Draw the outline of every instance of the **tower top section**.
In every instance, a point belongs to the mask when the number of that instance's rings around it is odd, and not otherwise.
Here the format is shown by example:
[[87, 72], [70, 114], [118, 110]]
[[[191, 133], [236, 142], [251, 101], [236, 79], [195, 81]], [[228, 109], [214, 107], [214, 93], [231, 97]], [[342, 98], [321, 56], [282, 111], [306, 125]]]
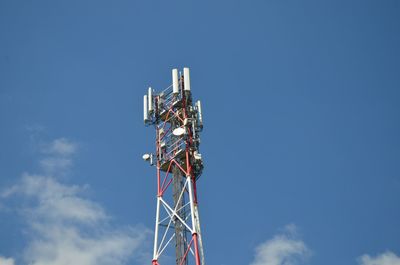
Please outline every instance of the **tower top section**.
[[172, 69], [172, 84], [165, 89], [157, 93], [150, 86], [148, 89], [148, 93], [144, 97], [144, 121], [145, 125], [151, 125], [166, 121], [166, 113], [172, 108], [181, 108], [186, 111], [195, 113], [187, 113], [190, 114], [195, 114], [194, 117], [188, 117], [191, 118], [196, 118], [197, 122], [196, 125], [201, 131], [202, 126], [201, 104], [199, 100], [193, 105], [191, 93], [190, 72], [189, 68], [185, 67], [183, 70], [183, 74], [176, 69]]
[[[161, 170], [167, 171], [170, 164], [171, 160], [179, 161], [188, 149], [192, 167], [191, 171], [197, 178], [201, 173], [203, 166], [201, 155], [199, 151], [200, 139], [199, 134], [203, 128], [203, 119], [201, 103], [200, 101], [193, 102], [190, 79], [190, 72], [189, 68], [185, 67], [182, 72], [177, 69], [172, 69], [172, 84], [160, 92], [155, 91], [152, 87], [149, 87], [147, 93], [143, 98], [143, 119], [146, 126], [154, 125], [156, 127], [158, 144], [156, 160], [160, 165]], [[186, 163], [182, 163], [183, 168]]]

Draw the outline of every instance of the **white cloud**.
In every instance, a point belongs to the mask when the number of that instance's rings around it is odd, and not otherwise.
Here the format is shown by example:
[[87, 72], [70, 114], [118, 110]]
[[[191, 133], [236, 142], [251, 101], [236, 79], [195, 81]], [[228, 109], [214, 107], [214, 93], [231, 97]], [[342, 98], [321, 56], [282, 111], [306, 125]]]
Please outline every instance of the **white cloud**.
[[77, 150], [77, 144], [65, 138], [60, 138], [53, 140], [50, 144], [46, 144], [42, 151], [45, 153], [54, 154], [52, 155], [68, 156], [74, 154]]
[[254, 260], [250, 265], [294, 265], [299, 264], [306, 258], [310, 255], [310, 251], [303, 241], [296, 237], [296, 226], [292, 224], [285, 227], [283, 233], [276, 235], [271, 239], [263, 243], [256, 248], [256, 254]]
[[36, 234], [35, 238], [29, 245], [25, 253], [26, 261], [32, 265], [67, 265], [71, 264], [88, 265], [100, 265], [125, 264], [135, 253], [137, 258], [141, 255], [134, 251], [141, 251], [139, 248], [148, 235], [136, 229], [123, 229], [114, 231], [98, 232], [94, 234], [86, 235], [87, 231], [76, 226], [60, 225], [56, 225], [44, 226], [36, 224], [35, 230]]
[[400, 265], [400, 257], [393, 253], [394, 252], [387, 251], [375, 257], [371, 257], [371, 256], [366, 254], [361, 256], [358, 260], [360, 265]]
[[0, 256], [0, 265], [14, 265], [14, 259], [10, 258], [7, 258]]
[[39, 218], [46, 221], [58, 222], [65, 221], [74, 221], [84, 223], [94, 223], [106, 219], [106, 215], [101, 206], [94, 202], [83, 198], [80, 195], [86, 188], [74, 185], [68, 186], [62, 184], [52, 177], [46, 177], [38, 175], [34, 175], [24, 174], [19, 183], [8, 189], [2, 193], [3, 197], [8, 197], [15, 194], [30, 198], [35, 201], [35, 207], [30, 209], [29, 210], [29, 217]]
[[72, 157], [78, 150], [78, 144], [69, 140], [65, 138], [58, 138], [49, 143], [42, 144], [41, 152], [47, 156], [39, 161], [40, 165], [44, 171], [48, 174], [53, 175], [62, 175], [67, 173], [68, 169], [72, 167], [73, 164]]
[[[68, 265], [72, 264], [87, 265], [119, 265], [126, 264], [129, 260], [142, 259], [145, 252], [142, 248], [148, 241], [150, 231], [144, 227], [139, 228], [130, 226], [116, 227], [101, 205], [85, 197], [85, 192], [88, 188], [87, 186], [69, 185], [60, 182], [56, 178], [40, 174], [36, 175], [25, 173], [15, 185], [1, 192], [1, 197], [6, 198], [14, 197], [21, 205], [19, 210], [26, 225], [23, 229], [28, 240], [22, 256], [23, 264], [36, 265]], [[61, 143], [54, 140], [50, 146], [56, 147], [51, 154], [60, 158], [70, 155], [77, 149], [68, 149], [67, 144], [71, 142], [62, 137]], [[14, 265], [14, 259], [0, 259], [0, 265]], [[53, 168], [59, 176], [64, 173], [65, 167], [59, 166]]]
[[72, 160], [68, 158], [49, 157], [41, 160], [40, 163], [41, 166], [45, 171], [46, 172], [53, 174], [59, 172], [60, 170], [64, 171], [71, 167], [72, 165]]
[[130, 227], [115, 228], [110, 223], [110, 219], [100, 205], [81, 196], [87, 188], [75, 185], [66, 185], [59, 182], [55, 178], [36, 175], [24, 174], [19, 183], [3, 192], [4, 197], [16, 196], [30, 201], [29, 206], [23, 209], [23, 216], [27, 223], [27, 229], [30, 239], [25, 251], [25, 261], [31, 265], [66, 265], [70, 264], [89, 265], [99, 265], [124, 264], [131, 258], [140, 258], [142, 250], [139, 250], [150, 234], [149, 230]]

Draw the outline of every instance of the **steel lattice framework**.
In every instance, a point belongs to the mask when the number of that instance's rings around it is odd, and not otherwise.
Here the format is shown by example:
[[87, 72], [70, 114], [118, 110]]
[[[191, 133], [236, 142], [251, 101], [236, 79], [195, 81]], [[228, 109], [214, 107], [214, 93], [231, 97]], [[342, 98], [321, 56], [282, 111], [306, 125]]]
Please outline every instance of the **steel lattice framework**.
[[[183, 75], [176, 69], [172, 69], [172, 84], [164, 90], [156, 94], [151, 87], [148, 92], [144, 97], [144, 119], [145, 125], [154, 125], [156, 132], [156, 154], [146, 154], [142, 157], [157, 167], [157, 199], [154, 244], [154, 248], [152, 264], [156, 265], [170, 263], [171, 257], [175, 257], [176, 265], [186, 265], [191, 264], [204, 265], [204, 256], [198, 208], [197, 189], [196, 183], [202, 172], [203, 164], [199, 149], [200, 142], [199, 133], [203, 129], [202, 120], [201, 105], [200, 100], [193, 104], [190, 86], [189, 68], [184, 68]], [[171, 254], [175, 248], [175, 255]]]

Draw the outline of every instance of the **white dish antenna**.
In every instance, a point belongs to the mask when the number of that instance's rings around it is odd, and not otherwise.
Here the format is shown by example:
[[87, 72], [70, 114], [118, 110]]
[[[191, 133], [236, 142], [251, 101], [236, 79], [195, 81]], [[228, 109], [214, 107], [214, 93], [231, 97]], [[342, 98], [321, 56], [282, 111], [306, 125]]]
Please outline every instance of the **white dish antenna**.
[[142, 156], [143, 160], [148, 161], [150, 158], [151, 157], [150, 154], [145, 154]]
[[181, 127], [179, 127], [173, 130], [173, 135], [178, 136], [183, 136], [181, 135], [185, 134], [185, 129]]

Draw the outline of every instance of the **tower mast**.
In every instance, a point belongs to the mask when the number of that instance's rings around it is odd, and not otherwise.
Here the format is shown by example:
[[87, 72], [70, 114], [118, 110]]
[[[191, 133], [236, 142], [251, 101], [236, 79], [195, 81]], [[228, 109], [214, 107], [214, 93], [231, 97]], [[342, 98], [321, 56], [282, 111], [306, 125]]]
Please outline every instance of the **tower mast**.
[[158, 265], [168, 263], [168, 259], [175, 251], [175, 261], [177, 265], [204, 265], [204, 255], [198, 210], [197, 189], [196, 183], [202, 173], [203, 163], [199, 150], [200, 140], [199, 134], [202, 130], [203, 126], [201, 105], [200, 101], [193, 103], [191, 91], [189, 68], [183, 68], [183, 75], [176, 69], [172, 69], [172, 85], [157, 94], [150, 88], [144, 98], [144, 122], [146, 126], [154, 125], [156, 132], [156, 149], [155, 154], [146, 154], [142, 157], [157, 167], [157, 199], [154, 242], [152, 265]]

